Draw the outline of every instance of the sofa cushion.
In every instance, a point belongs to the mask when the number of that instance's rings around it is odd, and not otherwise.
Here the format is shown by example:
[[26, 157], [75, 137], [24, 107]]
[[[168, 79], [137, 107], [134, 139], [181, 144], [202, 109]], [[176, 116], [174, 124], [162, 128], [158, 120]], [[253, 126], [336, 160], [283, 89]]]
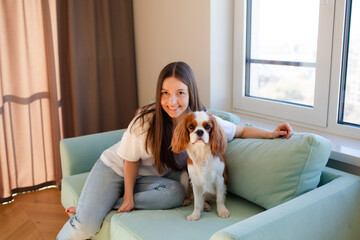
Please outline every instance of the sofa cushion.
[[62, 186], [61, 195], [61, 199], [62, 205], [66, 208], [73, 206], [77, 206], [78, 200], [80, 196], [82, 189], [89, 174], [89, 172], [85, 172], [85, 173], [78, 174], [70, 176], [65, 177], [62, 179], [62, 183], [61, 188]]
[[257, 205], [235, 195], [229, 194], [227, 196], [226, 205], [231, 214], [229, 218], [218, 218], [216, 210], [216, 205], [212, 204], [212, 210], [209, 212], [203, 212], [199, 221], [187, 221], [186, 216], [192, 213], [194, 207], [193, 204], [189, 206], [165, 210], [137, 210], [125, 213], [115, 214], [111, 220], [110, 235], [112, 240], [122, 239], [170, 239], [174, 240], [193, 239], [208, 239], [217, 231], [231, 225], [265, 211], [265, 209]]
[[298, 133], [293, 135], [290, 139], [235, 139], [229, 143], [226, 153], [227, 157], [229, 180], [228, 191], [245, 198], [267, 209], [271, 208], [296, 197], [313, 189], [319, 184], [321, 173], [327, 162], [331, 151], [331, 143], [326, 139], [320, 136], [313, 134]]

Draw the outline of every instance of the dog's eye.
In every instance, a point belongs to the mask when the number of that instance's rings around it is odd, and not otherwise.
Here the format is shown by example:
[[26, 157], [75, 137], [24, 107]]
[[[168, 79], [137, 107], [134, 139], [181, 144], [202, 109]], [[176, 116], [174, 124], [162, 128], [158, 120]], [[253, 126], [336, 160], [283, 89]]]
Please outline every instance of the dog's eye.
[[208, 124], [205, 124], [204, 126], [205, 130], [210, 130], [211, 128], [212, 127]]
[[190, 130], [194, 130], [195, 128], [196, 127], [192, 124], [191, 123], [188, 127]]

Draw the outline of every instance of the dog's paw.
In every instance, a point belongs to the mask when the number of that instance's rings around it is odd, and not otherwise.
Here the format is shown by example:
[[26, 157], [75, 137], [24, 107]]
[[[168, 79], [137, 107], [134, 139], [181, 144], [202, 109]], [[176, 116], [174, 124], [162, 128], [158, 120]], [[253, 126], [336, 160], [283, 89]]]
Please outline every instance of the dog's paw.
[[221, 218], [228, 218], [230, 215], [230, 211], [224, 206], [222, 207], [218, 207], [217, 212], [218, 212], [218, 216]]
[[200, 214], [196, 213], [193, 213], [185, 218], [188, 220], [191, 221], [196, 221], [200, 219]]
[[189, 206], [191, 204], [191, 200], [188, 199], [184, 199], [183, 204], [182, 202], [182, 206]]
[[203, 210], [207, 212], [211, 211], [211, 206], [208, 204], [210, 203], [204, 202]]

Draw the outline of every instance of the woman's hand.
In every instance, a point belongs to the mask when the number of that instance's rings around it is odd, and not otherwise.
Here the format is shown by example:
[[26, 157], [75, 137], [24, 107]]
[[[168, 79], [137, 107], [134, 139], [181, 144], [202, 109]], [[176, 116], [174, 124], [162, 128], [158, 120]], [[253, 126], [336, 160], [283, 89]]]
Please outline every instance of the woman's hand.
[[278, 138], [280, 137], [288, 139], [293, 135], [293, 131], [291, 127], [288, 123], [281, 123], [272, 133], [272, 138]]
[[121, 212], [128, 212], [134, 209], [134, 202], [132, 198], [129, 198], [124, 196], [124, 198], [123, 202], [118, 210], [119, 214]]

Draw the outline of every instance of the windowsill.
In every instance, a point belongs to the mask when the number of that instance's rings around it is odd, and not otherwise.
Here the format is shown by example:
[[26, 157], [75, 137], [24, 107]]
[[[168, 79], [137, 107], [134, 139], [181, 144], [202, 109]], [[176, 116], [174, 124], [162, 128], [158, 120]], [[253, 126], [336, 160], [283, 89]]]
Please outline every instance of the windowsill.
[[[334, 160], [359, 167], [360, 167], [360, 140], [355, 139], [319, 131], [294, 124], [291, 124], [291, 126], [295, 132], [307, 132], [317, 134], [326, 138], [330, 140], [332, 144], [332, 151], [330, 157], [330, 159]], [[243, 114], [242, 112], [241, 114], [234, 112], [240, 117], [241, 123], [249, 123], [253, 124], [258, 127], [271, 130], [275, 129], [279, 123], [279, 122], [253, 116]]]

